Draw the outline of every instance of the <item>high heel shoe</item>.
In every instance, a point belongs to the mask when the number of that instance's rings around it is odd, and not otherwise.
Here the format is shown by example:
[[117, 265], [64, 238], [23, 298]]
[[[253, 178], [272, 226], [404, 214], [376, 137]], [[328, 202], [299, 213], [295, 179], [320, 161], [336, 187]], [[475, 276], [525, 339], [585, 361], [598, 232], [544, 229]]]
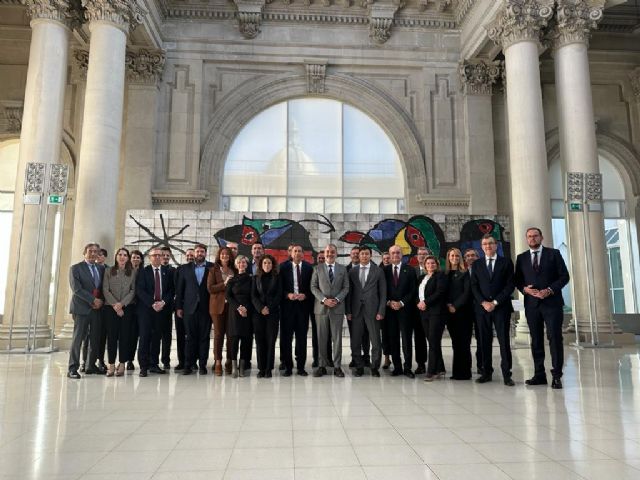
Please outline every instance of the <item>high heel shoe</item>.
[[109, 377], [113, 377], [115, 372], [115, 365], [113, 364], [109, 364], [107, 370], [106, 376]]
[[125, 364], [123, 363], [119, 363], [116, 371], [115, 376], [119, 377], [124, 375], [125, 369]]

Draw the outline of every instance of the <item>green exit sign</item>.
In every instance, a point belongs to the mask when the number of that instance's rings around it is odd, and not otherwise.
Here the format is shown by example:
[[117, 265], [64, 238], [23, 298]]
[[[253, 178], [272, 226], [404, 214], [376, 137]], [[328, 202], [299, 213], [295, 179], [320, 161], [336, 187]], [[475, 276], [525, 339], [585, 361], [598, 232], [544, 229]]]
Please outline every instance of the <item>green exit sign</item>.
[[48, 198], [47, 203], [51, 205], [62, 205], [64, 202], [64, 196], [62, 195], [49, 195]]
[[573, 212], [577, 212], [582, 211], [582, 204], [580, 203], [570, 203], [569, 206], [569, 210]]

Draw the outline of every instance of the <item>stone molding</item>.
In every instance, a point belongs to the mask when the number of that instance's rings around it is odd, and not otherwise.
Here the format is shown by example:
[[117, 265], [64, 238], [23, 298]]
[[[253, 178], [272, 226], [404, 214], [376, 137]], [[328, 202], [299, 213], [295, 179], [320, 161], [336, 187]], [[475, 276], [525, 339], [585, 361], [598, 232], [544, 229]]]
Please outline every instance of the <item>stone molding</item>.
[[209, 199], [209, 192], [204, 190], [186, 191], [181, 191], [179, 192], [167, 190], [152, 190], [151, 195], [153, 204], [200, 204]]
[[128, 50], [125, 57], [126, 75], [127, 82], [134, 84], [155, 85], [160, 80], [165, 64], [165, 52], [162, 50], [137, 49], [139, 50]]
[[542, 31], [553, 17], [554, 9], [554, 0], [505, 0], [505, 6], [494, 21], [487, 27], [488, 37], [505, 50], [510, 46], [521, 41], [533, 41], [541, 46]]
[[486, 62], [483, 60], [466, 60], [460, 63], [459, 71], [463, 93], [467, 95], [492, 95], [493, 91], [493, 86], [498, 80], [502, 78], [504, 67], [501, 61]]
[[85, 9], [85, 17], [89, 22], [102, 21], [113, 23], [126, 32], [135, 29], [142, 21], [147, 12], [143, 8], [138, 5], [137, 0], [82, 0], [82, 5]]
[[80, 0], [23, 0], [22, 2], [26, 6], [28, 14], [32, 20], [43, 19], [55, 20], [61, 22], [70, 29], [78, 28], [83, 23], [84, 15], [80, 4]]
[[556, 0], [556, 13], [554, 21], [549, 33], [555, 50], [571, 43], [584, 43], [588, 45], [592, 29], [596, 29], [599, 22], [603, 17], [604, 0]]
[[632, 89], [633, 94], [637, 103], [640, 103], [640, 67], [637, 67], [629, 73], [629, 78]]
[[394, 17], [397, 11], [404, 7], [404, 0], [393, 0], [389, 1], [369, 4], [369, 36], [376, 44], [383, 44], [391, 37], [391, 30], [394, 23]]
[[453, 194], [420, 194], [416, 195], [416, 201], [425, 207], [442, 207], [463, 208], [468, 209], [470, 205], [470, 197], [467, 195], [461, 195], [451, 193]]
[[307, 77], [307, 93], [312, 94], [323, 94], [325, 91], [325, 82], [327, 61], [320, 62], [316, 60], [314, 61], [310, 60], [305, 62]]
[[234, 0], [237, 10], [236, 16], [239, 30], [243, 37], [247, 39], [253, 39], [260, 33], [263, 14], [263, 9], [265, 4], [265, 0]]
[[18, 134], [21, 132], [23, 111], [23, 103], [18, 101], [4, 101], [0, 103], [0, 108], [2, 112], [3, 128], [3, 133], [12, 134]]

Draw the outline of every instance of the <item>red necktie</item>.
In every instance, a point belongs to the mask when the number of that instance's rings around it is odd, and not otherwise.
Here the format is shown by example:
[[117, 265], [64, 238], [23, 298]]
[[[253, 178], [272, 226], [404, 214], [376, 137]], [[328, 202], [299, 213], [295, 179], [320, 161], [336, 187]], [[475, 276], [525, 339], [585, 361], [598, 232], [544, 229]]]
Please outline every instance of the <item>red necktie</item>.
[[154, 277], [155, 281], [154, 290], [154, 301], [160, 301], [162, 300], [161, 293], [161, 282], [158, 268], [156, 268]]

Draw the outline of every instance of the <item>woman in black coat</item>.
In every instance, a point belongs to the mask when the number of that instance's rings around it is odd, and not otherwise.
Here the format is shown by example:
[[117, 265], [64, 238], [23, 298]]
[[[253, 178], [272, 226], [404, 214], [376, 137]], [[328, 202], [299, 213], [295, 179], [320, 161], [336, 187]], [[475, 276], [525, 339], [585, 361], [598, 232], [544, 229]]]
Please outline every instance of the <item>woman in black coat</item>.
[[419, 302], [417, 306], [420, 313], [422, 323], [428, 343], [428, 356], [426, 382], [430, 382], [444, 376], [445, 372], [441, 346], [442, 338], [445, 326], [447, 313], [447, 276], [439, 270], [438, 259], [432, 255], [428, 255], [423, 262], [426, 273], [420, 280], [418, 291]]
[[282, 288], [277, 269], [277, 265], [274, 258], [268, 254], [261, 257], [256, 274], [253, 278], [251, 295], [254, 308], [253, 321], [253, 326], [255, 334], [259, 378], [271, 378], [274, 366], [275, 352], [275, 345], [278, 333], [280, 306], [282, 295]]
[[451, 379], [458, 380], [468, 380], [472, 378], [471, 369], [471, 340], [473, 328], [473, 312], [471, 306], [471, 297], [470, 276], [464, 265], [461, 252], [456, 248], [450, 248], [446, 256], [446, 270], [448, 278], [448, 287], [447, 306], [449, 314], [447, 320], [447, 327], [452, 341], [453, 357], [452, 374]]
[[[228, 306], [228, 318], [227, 331], [230, 339], [229, 356], [232, 362], [232, 378], [245, 377], [245, 370], [248, 365], [252, 350], [253, 334], [252, 316], [254, 311], [251, 297], [252, 285], [252, 279], [247, 271], [248, 261], [245, 256], [241, 255], [236, 258], [234, 263], [238, 273], [229, 279], [226, 286], [225, 295]], [[240, 346], [240, 360], [237, 359]]]

